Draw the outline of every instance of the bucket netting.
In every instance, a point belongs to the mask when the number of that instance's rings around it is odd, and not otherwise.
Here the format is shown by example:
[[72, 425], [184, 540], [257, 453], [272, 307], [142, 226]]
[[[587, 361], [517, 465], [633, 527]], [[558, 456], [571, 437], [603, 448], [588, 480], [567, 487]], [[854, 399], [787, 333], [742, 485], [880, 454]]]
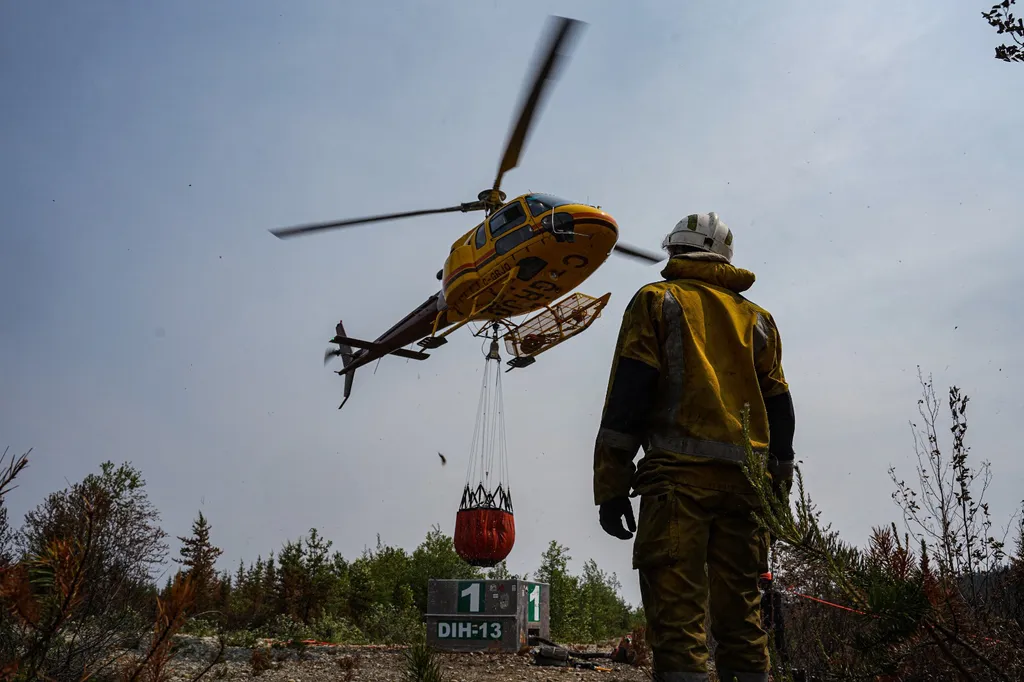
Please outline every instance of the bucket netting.
[[503, 400], [501, 386], [501, 366], [496, 325], [486, 358], [465, 486], [457, 515], [454, 541], [456, 550], [463, 559], [476, 566], [492, 566], [504, 559], [511, 551], [515, 536], [512, 500], [509, 485]]

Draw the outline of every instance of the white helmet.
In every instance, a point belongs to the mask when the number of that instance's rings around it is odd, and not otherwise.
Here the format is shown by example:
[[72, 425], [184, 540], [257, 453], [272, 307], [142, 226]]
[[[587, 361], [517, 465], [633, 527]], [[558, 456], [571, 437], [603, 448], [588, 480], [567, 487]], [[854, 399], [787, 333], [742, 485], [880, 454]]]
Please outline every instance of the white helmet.
[[733, 237], [730, 229], [721, 221], [715, 212], [701, 214], [692, 214], [677, 223], [673, 229], [664, 239], [662, 247], [672, 254], [676, 247], [689, 247], [723, 256], [727, 261], [731, 262], [733, 253]]

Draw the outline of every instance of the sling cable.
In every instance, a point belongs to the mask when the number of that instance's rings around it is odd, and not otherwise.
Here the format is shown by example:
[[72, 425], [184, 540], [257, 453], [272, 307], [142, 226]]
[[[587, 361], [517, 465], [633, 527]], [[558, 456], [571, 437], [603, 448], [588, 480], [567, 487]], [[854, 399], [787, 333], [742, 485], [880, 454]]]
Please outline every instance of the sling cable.
[[508, 556], [515, 542], [515, 528], [511, 495], [509, 485], [501, 376], [502, 372], [498, 344], [498, 324], [494, 323], [489, 350], [485, 355], [485, 365], [464, 491], [456, 519], [454, 542], [456, 553], [469, 564], [480, 567], [493, 567]]

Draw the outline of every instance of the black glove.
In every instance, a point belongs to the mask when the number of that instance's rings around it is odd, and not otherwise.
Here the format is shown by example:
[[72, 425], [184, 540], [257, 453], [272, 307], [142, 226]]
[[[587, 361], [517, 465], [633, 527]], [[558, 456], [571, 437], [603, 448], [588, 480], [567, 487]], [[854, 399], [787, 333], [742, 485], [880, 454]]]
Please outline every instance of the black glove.
[[[636, 528], [633, 510], [629, 497], [623, 496], [601, 504], [599, 509], [600, 523], [605, 532], [620, 539], [627, 540], [632, 538]], [[623, 527], [622, 519], [625, 515], [627, 529]]]
[[794, 471], [794, 464], [793, 460], [780, 461], [776, 459], [770, 459], [768, 466], [769, 472], [772, 477], [772, 483], [773, 491], [777, 497], [782, 497], [784, 492], [787, 498], [792, 490]]

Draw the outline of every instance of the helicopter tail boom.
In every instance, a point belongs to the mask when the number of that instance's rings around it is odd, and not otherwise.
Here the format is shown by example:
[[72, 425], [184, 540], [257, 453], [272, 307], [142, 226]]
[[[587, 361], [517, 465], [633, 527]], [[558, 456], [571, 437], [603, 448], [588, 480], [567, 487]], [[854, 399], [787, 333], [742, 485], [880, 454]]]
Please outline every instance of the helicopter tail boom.
[[338, 349], [328, 350], [325, 356], [325, 364], [332, 356], [342, 356], [343, 368], [335, 373], [345, 377], [344, 399], [339, 409], [344, 405], [350, 394], [355, 370], [387, 355], [422, 361], [430, 357], [428, 353], [404, 348], [409, 344], [449, 325], [440, 294], [436, 293], [394, 325], [375, 341], [368, 341], [350, 337], [346, 333], [341, 321], [336, 326], [336, 335], [330, 342], [337, 345]]

